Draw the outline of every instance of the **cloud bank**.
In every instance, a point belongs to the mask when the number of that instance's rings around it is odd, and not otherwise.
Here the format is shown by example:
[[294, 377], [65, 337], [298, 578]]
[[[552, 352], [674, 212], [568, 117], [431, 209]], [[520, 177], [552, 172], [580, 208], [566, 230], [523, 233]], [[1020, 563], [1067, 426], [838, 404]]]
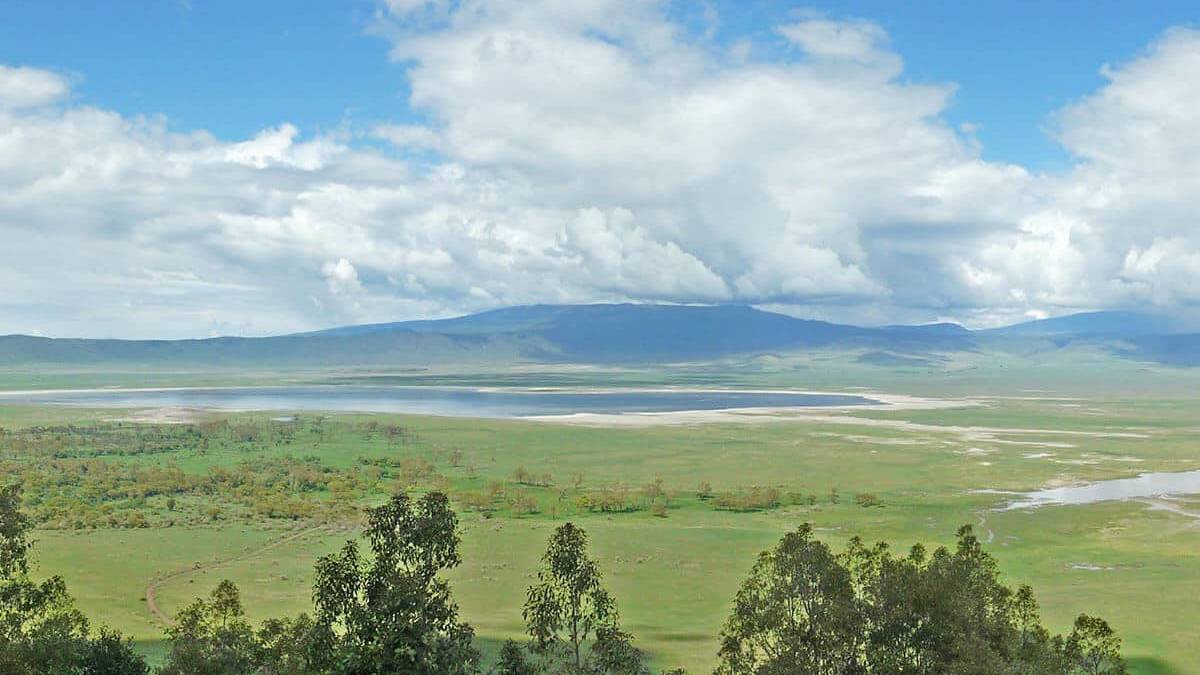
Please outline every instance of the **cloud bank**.
[[46, 70], [0, 65], [0, 319], [0, 331], [65, 335], [170, 337], [301, 330], [341, 323], [443, 315], [512, 304], [608, 301], [737, 302], [784, 308], [798, 314], [869, 323], [953, 318], [976, 326], [1079, 309], [1155, 305], [1173, 309], [1200, 303], [1200, 236], [1195, 207], [1200, 175], [1200, 31], [1169, 30], [1130, 62], [1104, 66], [1105, 86], [1050, 117], [1055, 135], [1076, 160], [1069, 170], [1052, 175], [985, 160], [975, 139], [944, 121], [953, 85], [910, 82], [883, 29], [869, 22], [803, 16], [759, 40], [726, 47], [684, 30], [657, 2], [465, 0], [453, 3], [394, 0], [380, 7], [378, 31], [392, 40], [392, 57], [407, 64], [412, 106], [428, 123], [386, 124], [311, 138], [280, 120], [249, 139], [230, 143], [200, 130], [181, 134], [157, 116], [129, 117], [72, 102], [68, 79]]

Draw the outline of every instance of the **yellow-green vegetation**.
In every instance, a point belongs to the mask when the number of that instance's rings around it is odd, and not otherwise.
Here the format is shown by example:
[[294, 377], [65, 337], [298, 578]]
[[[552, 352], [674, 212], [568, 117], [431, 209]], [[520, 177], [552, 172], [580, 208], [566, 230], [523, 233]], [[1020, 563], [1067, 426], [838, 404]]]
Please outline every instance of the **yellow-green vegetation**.
[[124, 412], [0, 407], [0, 462], [6, 475], [25, 482], [29, 510], [40, 524], [38, 558], [43, 574], [61, 573], [87, 615], [133, 635], [152, 657], [161, 651], [162, 623], [148, 599], [167, 617], [226, 578], [238, 583], [250, 619], [297, 613], [310, 607], [314, 560], [356, 535], [361, 507], [379, 504], [396, 488], [447, 490], [462, 520], [463, 564], [451, 574], [456, 601], [486, 647], [523, 634], [521, 605], [551, 530], [567, 518], [583, 525], [628, 629], [657, 664], [706, 673], [715, 663], [721, 625], [755, 556], [802, 522], [811, 522], [818, 538], [840, 548], [853, 535], [906, 547], [914, 541], [945, 545], [960, 524], [971, 523], [1012, 584], [1029, 583], [1037, 592], [1048, 628], [1063, 633], [1081, 611], [1105, 617], [1125, 638], [1125, 652], [1135, 673], [1180, 673], [1200, 670], [1200, 606], [1179, 600], [1200, 592], [1200, 569], [1195, 564], [1200, 504], [1187, 500], [1108, 503], [996, 512], [1008, 497], [993, 491], [1024, 491], [1053, 484], [1200, 468], [1193, 399], [1045, 398], [1032, 392], [1019, 397], [976, 400], [964, 408], [810, 413], [794, 421], [617, 428], [513, 421], [302, 413], [287, 423], [274, 414], [202, 415], [184, 425], [119, 422]]

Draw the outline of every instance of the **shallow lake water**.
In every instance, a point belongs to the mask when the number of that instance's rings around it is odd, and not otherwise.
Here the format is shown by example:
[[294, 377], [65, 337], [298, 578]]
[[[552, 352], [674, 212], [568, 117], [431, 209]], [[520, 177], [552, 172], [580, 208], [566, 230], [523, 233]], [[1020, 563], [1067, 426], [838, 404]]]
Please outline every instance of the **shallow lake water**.
[[513, 390], [388, 386], [309, 386], [66, 391], [54, 392], [0, 392], [0, 403], [32, 403], [84, 407], [151, 408], [172, 407], [229, 410], [316, 410], [422, 414], [448, 416], [503, 418], [590, 413], [608, 414], [758, 408], [821, 407], [878, 404], [877, 400], [851, 395], [776, 392], [635, 390], [601, 391]]
[[1200, 494], [1200, 470], [1179, 472], [1146, 473], [1132, 478], [1108, 480], [1077, 486], [1044, 489], [1027, 493], [1005, 506], [1004, 510], [1020, 509], [1051, 505], [1075, 505], [1172, 495]]

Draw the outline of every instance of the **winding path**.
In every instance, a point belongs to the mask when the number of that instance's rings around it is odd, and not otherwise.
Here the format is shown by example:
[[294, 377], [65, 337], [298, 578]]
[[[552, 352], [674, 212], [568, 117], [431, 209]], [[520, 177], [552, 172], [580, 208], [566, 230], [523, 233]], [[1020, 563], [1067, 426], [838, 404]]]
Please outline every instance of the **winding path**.
[[175, 623], [158, 605], [156, 597], [157, 592], [164, 584], [194, 573], [198, 573], [231, 563], [253, 558], [265, 552], [313, 532], [320, 530], [323, 526], [312, 526], [270, 541], [255, 549], [223, 559], [219, 559], [206, 563], [198, 563], [186, 568], [177, 570], [152, 580], [145, 589], [145, 597], [147, 608], [153, 619], [165, 626], [171, 626]]

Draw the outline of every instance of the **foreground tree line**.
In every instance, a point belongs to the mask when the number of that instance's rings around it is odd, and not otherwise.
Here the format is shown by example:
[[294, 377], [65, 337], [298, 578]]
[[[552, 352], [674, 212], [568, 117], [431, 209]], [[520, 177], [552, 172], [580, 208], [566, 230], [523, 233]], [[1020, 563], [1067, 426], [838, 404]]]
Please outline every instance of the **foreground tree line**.
[[[247, 621], [236, 585], [224, 580], [208, 596], [182, 609], [166, 633], [172, 647], [158, 675], [531, 675], [649, 675], [649, 668], [633, 637], [621, 629], [616, 602], [603, 586], [600, 568], [588, 553], [586, 532], [568, 521], [553, 532], [522, 610], [529, 640], [505, 642], [494, 665], [484, 670], [471, 626], [460, 619], [443, 572], [460, 564], [457, 518], [443, 492], [430, 492], [416, 498], [401, 492], [367, 514], [366, 554], [354, 540], [316, 562], [312, 615], [267, 620], [256, 628]], [[738, 593], [721, 636], [716, 675], [1113, 675], [1125, 672], [1119, 638], [1103, 620], [1081, 614], [1069, 636], [1052, 635], [1041, 623], [1031, 588], [1013, 590], [1000, 582], [996, 563], [966, 526], [959, 531], [956, 548], [928, 552], [919, 545], [897, 557], [882, 543], [869, 548], [856, 538], [838, 555], [817, 539], [805, 524], [760, 555]], [[0, 673], [7, 675], [147, 675], [152, 671], [127, 639], [109, 630], [92, 631], [85, 616], [75, 608], [61, 578], [35, 582], [30, 571], [30, 519], [20, 511], [19, 487], [0, 489]]]

